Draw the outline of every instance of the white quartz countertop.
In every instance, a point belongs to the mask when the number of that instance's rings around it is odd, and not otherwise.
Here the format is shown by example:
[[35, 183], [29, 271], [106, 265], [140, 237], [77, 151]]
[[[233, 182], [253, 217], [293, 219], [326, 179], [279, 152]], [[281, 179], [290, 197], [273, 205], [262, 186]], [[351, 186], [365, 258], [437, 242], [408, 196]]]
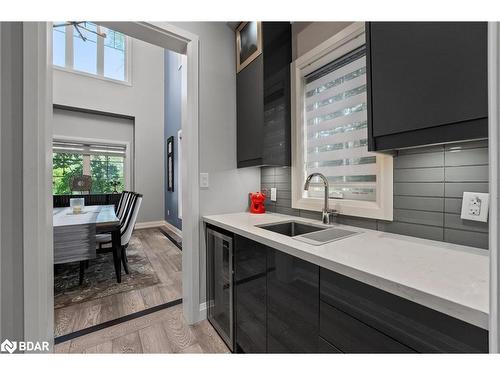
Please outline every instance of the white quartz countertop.
[[376, 231], [362, 228], [340, 225], [334, 226], [360, 232], [360, 234], [318, 246], [308, 244], [284, 235], [279, 234], [255, 226], [265, 224], [292, 220], [317, 224], [321, 222], [300, 217], [269, 213], [263, 214], [235, 213], [205, 216], [204, 221], [310, 262], [441, 312], [483, 328], [488, 329], [489, 293], [489, 256], [486, 250]]

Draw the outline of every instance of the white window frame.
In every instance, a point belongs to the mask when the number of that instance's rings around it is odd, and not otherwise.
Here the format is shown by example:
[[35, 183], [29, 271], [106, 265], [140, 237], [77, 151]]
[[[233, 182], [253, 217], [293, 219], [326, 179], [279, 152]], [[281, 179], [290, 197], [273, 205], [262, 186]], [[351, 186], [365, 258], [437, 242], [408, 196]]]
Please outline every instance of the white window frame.
[[[65, 66], [56, 65], [52, 63], [53, 68], [57, 70], [79, 75], [93, 78], [128, 86], [132, 86], [132, 71], [131, 67], [132, 59], [132, 39], [125, 34], [125, 41], [126, 45], [125, 52], [125, 65], [124, 69], [125, 75], [125, 80], [118, 80], [104, 76], [104, 41], [102, 37], [97, 37], [97, 73], [95, 74], [74, 69], [74, 49], [73, 26], [68, 24], [65, 28]], [[98, 31], [101, 26], [97, 25]]]
[[111, 141], [103, 139], [76, 137], [60, 135], [54, 135], [52, 141], [54, 142], [58, 141], [65, 142], [86, 143], [93, 144], [99, 144], [113, 146], [125, 146], [124, 171], [124, 190], [133, 190], [133, 180], [132, 176], [133, 172], [133, 160], [131, 160], [130, 143], [123, 141]]
[[[365, 28], [363, 22], [356, 22], [303, 55], [294, 61], [291, 66], [292, 112], [292, 208], [316, 211], [321, 211], [323, 207], [323, 198], [311, 198], [303, 196], [303, 188], [304, 184], [303, 169], [304, 162], [303, 157], [305, 144], [305, 140], [301, 138], [303, 124], [305, 120], [305, 105], [304, 101], [305, 81], [305, 76], [361, 46], [365, 44]], [[341, 199], [329, 199], [330, 208], [337, 210], [340, 214], [374, 219], [393, 220], [393, 159], [391, 155], [378, 153], [376, 165], [377, 176], [376, 193], [376, 201], [368, 201]]]

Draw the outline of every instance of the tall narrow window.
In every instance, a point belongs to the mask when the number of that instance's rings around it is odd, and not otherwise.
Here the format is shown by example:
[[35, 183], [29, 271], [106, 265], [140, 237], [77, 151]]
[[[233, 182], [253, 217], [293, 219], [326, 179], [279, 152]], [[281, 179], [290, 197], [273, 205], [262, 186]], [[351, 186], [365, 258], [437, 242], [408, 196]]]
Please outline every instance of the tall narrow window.
[[110, 78], [118, 80], [125, 80], [125, 67], [126, 61], [125, 57], [126, 49], [126, 40], [125, 35], [109, 29], [103, 29], [106, 36], [104, 43], [104, 76]]
[[307, 192], [303, 190], [304, 180], [312, 173], [321, 173], [328, 179], [330, 206], [347, 215], [392, 220], [392, 156], [368, 152], [367, 113], [367, 87], [364, 24], [355, 23], [321, 45], [322, 51], [315, 50], [307, 53], [297, 59], [293, 65], [293, 75], [294, 137], [292, 179], [292, 207], [311, 210], [321, 210], [323, 205], [324, 191], [323, 182], [318, 178], [313, 179]]
[[[97, 74], [97, 40], [98, 36], [92, 32], [87, 32], [86, 30], [80, 31], [73, 27], [73, 68], [76, 70], [92, 74]], [[97, 28], [95, 24], [86, 22], [85, 25], [86, 29], [97, 32]], [[82, 38], [83, 33], [85, 33], [84, 37], [85, 39]]]

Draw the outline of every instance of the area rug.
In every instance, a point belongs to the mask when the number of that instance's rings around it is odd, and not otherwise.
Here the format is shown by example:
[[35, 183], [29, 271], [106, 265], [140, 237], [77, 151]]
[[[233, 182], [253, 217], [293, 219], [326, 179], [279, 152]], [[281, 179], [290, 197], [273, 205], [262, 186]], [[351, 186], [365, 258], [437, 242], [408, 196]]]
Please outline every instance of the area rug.
[[54, 295], [55, 309], [59, 308], [133, 290], [140, 289], [158, 284], [159, 280], [150, 262], [141, 247], [140, 241], [132, 237], [131, 241], [127, 250], [128, 263], [130, 274], [126, 275], [122, 267], [122, 281], [119, 285], [116, 280], [113, 262], [113, 258], [111, 253], [103, 254], [98, 254], [96, 259], [90, 260], [89, 266], [85, 271], [85, 276], [82, 286], [79, 285], [79, 262], [57, 265], [54, 271]]

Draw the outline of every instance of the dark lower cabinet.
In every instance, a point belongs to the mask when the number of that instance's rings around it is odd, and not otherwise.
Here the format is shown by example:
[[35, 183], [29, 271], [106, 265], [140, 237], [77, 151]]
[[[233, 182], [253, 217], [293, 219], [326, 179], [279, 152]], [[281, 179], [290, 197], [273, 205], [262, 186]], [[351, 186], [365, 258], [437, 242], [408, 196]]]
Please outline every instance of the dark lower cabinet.
[[267, 312], [266, 269], [268, 248], [264, 245], [258, 243], [241, 236], [235, 235], [234, 257], [235, 269], [234, 279], [235, 287], [235, 308], [236, 351], [246, 353], [267, 353], [267, 320], [266, 322]]
[[267, 333], [269, 353], [316, 353], [318, 348], [319, 324], [318, 320], [319, 308], [319, 267], [313, 264], [273, 249], [268, 250], [268, 269], [267, 280], [268, 302], [268, 317], [267, 321], [268, 327]]
[[235, 351], [242, 353], [483, 353], [488, 353], [488, 334], [486, 330], [369, 285], [318, 266], [238, 235], [234, 235], [234, 291]]
[[321, 337], [318, 337], [318, 353], [325, 354], [329, 354], [342, 353], [342, 351], [337, 348], [327, 341]]
[[[488, 353], [488, 331], [437, 311], [329, 270], [321, 268], [320, 277], [320, 286], [321, 312], [320, 317], [321, 335], [341, 350], [356, 352], [396, 352], [397, 346], [393, 346], [386, 338], [390, 338], [417, 352], [424, 353]], [[358, 342], [361, 332], [363, 332], [364, 339]], [[372, 346], [377, 343], [382, 346]]]
[[415, 351], [358, 320], [323, 302], [320, 302], [320, 335], [341, 351], [345, 353], [411, 353]]

